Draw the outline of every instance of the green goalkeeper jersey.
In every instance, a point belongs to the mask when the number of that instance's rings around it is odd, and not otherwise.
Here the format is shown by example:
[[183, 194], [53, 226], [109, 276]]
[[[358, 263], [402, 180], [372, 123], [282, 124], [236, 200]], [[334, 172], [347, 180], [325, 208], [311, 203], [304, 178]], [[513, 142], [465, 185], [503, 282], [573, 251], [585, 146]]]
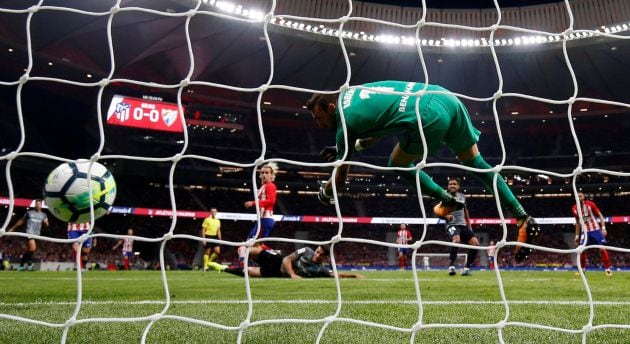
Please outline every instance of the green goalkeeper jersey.
[[[424, 88], [426, 84], [413, 82], [397, 81], [382, 81], [361, 85], [375, 90], [370, 90], [351, 87], [340, 95], [340, 104], [345, 118], [348, 135], [348, 142], [352, 147], [357, 138], [382, 137], [397, 133], [402, 133], [407, 135], [401, 139], [401, 146], [407, 153], [418, 154], [423, 150], [420, 137], [416, 112], [416, 96], [380, 93], [376, 91], [395, 92], [416, 92]], [[427, 91], [440, 91], [445, 93], [427, 93], [422, 96], [419, 103], [420, 114], [423, 128], [430, 154], [434, 153], [443, 142], [455, 151], [462, 150], [477, 142], [479, 133], [471, 124], [466, 108], [456, 97], [450, 94], [445, 94], [448, 90], [440, 86], [428, 84]], [[341, 121], [340, 110], [338, 106], [337, 111], [337, 120], [336, 143], [338, 152], [337, 159], [342, 159], [345, 149], [343, 127]], [[348, 153], [347, 159], [351, 158], [353, 150]], [[462, 136], [461, 130], [467, 135]], [[450, 132], [455, 129], [459, 132]], [[456, 128], [451, 128], [454, 123]]]

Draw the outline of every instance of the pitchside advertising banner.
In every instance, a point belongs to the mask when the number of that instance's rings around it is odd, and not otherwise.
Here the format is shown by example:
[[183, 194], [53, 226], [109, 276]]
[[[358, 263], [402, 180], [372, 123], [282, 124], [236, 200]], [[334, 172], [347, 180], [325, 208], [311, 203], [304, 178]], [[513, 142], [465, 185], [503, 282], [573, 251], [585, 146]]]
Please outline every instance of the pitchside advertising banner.
[[179, 113], [179, 109], [177, 104], [146, 99], [136, 98], [118, 95], [114, 95], [107, 112], [107, 123], [111, 125], [116, 125], [140, 128], [152, 130], [174, 132], [180, 133], [184, 130]]
[[[435, 218], [403, 218], [381, 217], [342, 217], [343, 223], [374, 224], [395, 224], [399, 223], [414, 224], [444, 224], [443, 220]], [[159, 217], [172, 217], [174, 212], [170, 209], [149, 208], [116, 206], [110, 208], [110, 214]], [[338, 223], [339, 219], [335, 216], [301, 215], [274, 215], [274, 221], [313, 223]], [[257, 221], [256, 214], [249, 213], [217, 212], [218, 219], [229, 220], [234, 220]], [[187, 218], [202, 219], [211, 215], [209, 211], [195, 210], [178, 210], [176, 212], [177, 217]], [[535, 218], [539, 224], [575, 224], [575, 219], [572, 217], [554, 217], [550, 218]], [[471, 218], [472, 225], [492, 224], [496, 225], [501, 224], [501, 219], [497, 218]], [[14, 207], [31, 208], [35, 206], [35, 199], [14, 198]], [[620, 215], [605, 217], [606, 223], [623, 223], [630, 224], [630, 215]], [[8, 207], [10, 200], [7, 196], [0, 196], [0, 206]], [[512, 218], [505, 218], [505, 224], [514, 224], [517, 222]], [[42, 205], [46, 209], [46, 203]]]

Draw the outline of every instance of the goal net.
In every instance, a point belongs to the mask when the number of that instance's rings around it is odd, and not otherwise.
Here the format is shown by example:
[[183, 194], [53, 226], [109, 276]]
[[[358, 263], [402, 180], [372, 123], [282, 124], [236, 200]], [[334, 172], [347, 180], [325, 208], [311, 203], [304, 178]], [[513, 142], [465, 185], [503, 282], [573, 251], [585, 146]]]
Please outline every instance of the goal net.
[[[161, 0], [117, 1], [42, 0], [38, 1], [0, 1], [0, 46], [4, 72], [0, 81], [3, 108], [7, 108], [0, 158], [4, 172], [1, 238], [4, 254], [19, 255], [21, 242], [32, 237], [45, 253], [69, 252], [68, 246], [94, 238], [108, 249], [95, 245], [92, 255], [109, 254], [109, 245], [127, 237], [127, 227], [142, 227], [132, 235], [138, 246], [156, 251], [157, 261], [145, 264], [160, 269], [159, 283], [145, 283], [163, 291], [164, 298], [142, 315], [126, 316], [124, 304], [115, 312], [101, 314], [84, 295], [84, 287], [99, 288], [95, 278], [77, 268], [71, 301], [62, 304], [72, 311], [41, 318], [40, 307], [59, 300], [45, 300], [46, 281], [38, 281], [29, 305], [0, 299], [2, 327], [20, 327], [15, 341], [43, 329], [62, 333], [58, 337], [63, 344], [97, 323], [125, 332], [124, 323], [140, 324], [139, 342], [183, 341], [168, 332], [178, 326], [198, 326], [232, 334], [241, 343], [249, 331], [275, 326], [314, 325], [318, 327], [308, 341], [326, 342], [328, 332], [350, 325], [349, 336], [361, 336], [361, 327], [399, 333], [412, 343], [433, 332], [457, 342], [458, 331], [483, 330], [482, 341], [506, 342], [506, 332], [514, 328], [577, 336], [586, 343], [601, 330], [628, 337], [629, 322], [611, 323], [595, 315], [597, 303], [583, 267], [576, 261], [587, 321], [578, 325], [513, 316], [519, 310], [498, 263], [494, 272], [500, 321], [461, 321], [457, 314], [431, 316], [424, 295], [436, 289], [421, 271], [426, 257], [430, 267], [447, 267], [450, 242], [429, 232], [435, 224], [432, 201], [420, 190], [420, 171], [444, 177], [472, 172], [495, 172], [491, 190], [476, 186], [474, 202], [490, 201], [494, 221], [474, 223], [494, 231], [488, 237], [497, 241], [496, 256], [510, 259], [517, 244], [514, 221], [505, 212], [497, 195], [503, 176], [512, 189], [529, 188], [531, 203], [561, 196], [575, 204], [587, 177], [616, 178], [618, 184], [628, 183], [627, 166], [613, 160], [628, 158], [604, 152], [605, 163], [597, 165], [599, 156], [586, 156], [582, 142], [594, 142], [584, 124], [578, 126], [583, 111], [599, 118], [627, 114], [629, 101], [599, 93], [582, 93], [583, 79], [599, 78], [575, 73], [581, 63], [589, 63], [589, 57], [572, 58], [572, 50], [592, 44], [613, 52], [626, 41], [630, 8], [624, 0], [581, 0], [521, 8], [502, 8], [497, 0], [492, 8], [481, 10], [434, 10], [421, 0], [414, 9], [348, 1]], [[304, 128], [303, 117], [311, 117], [303, 102], [314, 93], [332, 94], [352, 89], [364, 94], [394, 94], [412, 100], [420, 123], [420, 97], [449, 93], [466, 103], [476, 124], [494, 145], [490, 169], [468, 168], [443, 151], [440, 159], [431, 159], [425, 131], [418, 127], [423, 155], [412, 167], [392, 167], [370, 155], [359, 161], [322, 162], [317, 154], [324, 141], [333, 144], [335, 137], [318, 138]], [[181, 276], [167, 273], [167, 269], [192, 268], [185, 259], [213, 244], [222, 244], [223, 256], [235, 255], [239, 246], [249, 249], [263, 242], [288, 253], [301, 246], [331, 245], [330, 262], [335, 282], [324, 286], [330, 293], [331, 312], [287, 318], [265, 318], [255, 314], [254, 305], [279, 300], [261, 300], [261, 290], [271, 292], [246, 273], [242, 289], [243, 301], [220, 314], [213, 308], [222, 303], [203, 304], [204, 319], [178, 311]], [[16, 221], [16, 209], [31, 206], [30, 200], [38, 197], [46, 176], [55, 165], [82, 159], [102, 163], [120, 175], [117, 205], [101, 220], [91, 220], [88, 235], [67, 240], [64, 229], [39, 235], [6, 230]], [[384, 323], [344, 309], [351, 302], [385, 301], [382, 289], [361, 300], [348, 300], [339, 275], [341, 267], [359, 261], [385, 260], [387, 248], [410, 248], [413, 252], [411, 283], [405, 283], [413, 295], [410, 325]], [[292, 205], [307, 207], [318, 215], [274, 216], [284, 224], [270, 238], [245, 240], [247, 231], [261, 220], [259, 202], [246, 214], [232, 210], [243, 206], [242, 199], [257, 199], [260, 189], [259, 170], [270, 161], [281, 165], [277, 196], [286, 200], [276, 212], [290, 214]], [[388, 208], [388, 201], [403, 199], [411, 210], [403, 215], [381, 213], [378, 224], [404, 221], [421, 227], [410, 246], [388, 243], [361, 220], [363, 214]], [[319, 182], [338, 172], [344, 164], [351, 165], [350, 184], [333, 190], [334, 206], [325, 208], [315, 202]], [[517, 119], [534, 107], [527, 116], [566, 127], [566, 134], [547, 147], [536, 138], [548, 132], [512, 126]], [[402, 92], [359, 86], [365, 82], [396, 79], [428, 84], [453, 85], [449, 91], [409, 90]], [[223, 238], [201, 239], [200, 220], [216, 205], [225, 225]], [[546, 254], [570, 257], [604, 247], [542, 246], [535, 243], [523, 245]], [[573, 231], [574, 219], [539, 218], [540, 224], [563, 224]], [[401, 172], [415, 172], [415, 186], [405, 186], [394, 176]], [[487, 239], [479, 246], [457, 244], [460, 251], [477, 250], [485, 258]], [[340, 111], [344, 147], [351, 147], [344, 111]], [[528, 161], [527, 149], [549, 153], [542, 160]], [[618, 256], [628, 255], [630, 250], [621, 245], [605, 247]], [[525, 68], [542, 64], [553, 66], [528, 76]], [[563, 186], [542, 190], [549, 179], [564, 180]], [[237, 324], [212, 320], [214, 315], [239, 319]], [[627, 191], [621, 187], [608, 194], [627, 198]], [[144, 281], [128, 281], [120, 289], [133, 288]], [[540, 293], [546, 296], [550, 286], [540, 281]], [[566, 153], [562, 145], [568, 140], [575, 153]], [[240, 228], [239, 236], [229, 232], [229, 227]], [[194, 285], [204, 297], [204, 285]], [[463, 266], [467, 255], [457, 254]], [[262, 336], [260, 342], [279, 340]], [[142, 220], [129, 220], [140, 212]], [[419, 253], [429, 245], [432, 253]], [[79, 265], [80, 253], [71, 258]], [[123, 100], [128, 108], [116, 108]], [[186, 209], [205, 209], [196, 214]]]

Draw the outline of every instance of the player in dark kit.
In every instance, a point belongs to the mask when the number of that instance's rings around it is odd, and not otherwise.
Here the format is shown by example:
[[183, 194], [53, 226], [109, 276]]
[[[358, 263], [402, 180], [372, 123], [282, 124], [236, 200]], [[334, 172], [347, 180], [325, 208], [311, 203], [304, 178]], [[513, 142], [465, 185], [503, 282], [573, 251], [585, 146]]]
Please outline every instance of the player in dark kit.
[[[289, 277], [294, 279], [324, 277], [334, 277], [334, 273], [323, 265], [329, 254], [328, 248], [324, 246], [318, 246], [316, 250], [306, 247], [299, 249], [288, 255], [283, 255], [271, 250], [265, 250], [260, 247], [250, 247], [249, 258], [258, 263], [259, 267], [248, 267], [248, 275], [251, 277]], [[210, 267], [215, 270], [219, 271], [223, 271], [240, 276], [244, 276], [244, 272], [243, 267], [230, 267], [211, 262]], [[338, 273], [339, 278], [362, 278], [362, 275], [356, 274]]]
[[[444, 217], [449, 238], [454, 243], [465, 243], [474, 246], [479, 246], [479, 241], [471, 228], [470, 217], [467, 209], [464, 205], [464, 208], [454, 211]], [[462, 182], [457, 178], [450, 178], [448, 184], [448, 190], [450, 194], [460, 202], [465, 203], [465, 195], [459, 191]], [[468, 249], [466, 265], [461, 274], [463, 276], [470, 276], [470, 268], [476, 259], [477, 253], [477, 249]], [[456, 275], [455, 264], [458, 248], [452, 245], [449, 255], [449, 275]]]
[[[49, 222], [46, 213], [43, 212], [41, 200], [35, 200], [35, 208], [27, 211], [22, 218], [15, 223], [12, 227], [7, 230], [11, 232], [22, 225], [26, 224], [25, 234], [39, 236], [41, 233], [42, 226], [49, 227]], [[27, 242], [27, 250], [23, 253], [18, 270], [22, 272], [25, 268], [23, 264], [27, 264], [26, 270], [33, 271], [33, 257], [37, 247], [34, 237], [28, 237]]]

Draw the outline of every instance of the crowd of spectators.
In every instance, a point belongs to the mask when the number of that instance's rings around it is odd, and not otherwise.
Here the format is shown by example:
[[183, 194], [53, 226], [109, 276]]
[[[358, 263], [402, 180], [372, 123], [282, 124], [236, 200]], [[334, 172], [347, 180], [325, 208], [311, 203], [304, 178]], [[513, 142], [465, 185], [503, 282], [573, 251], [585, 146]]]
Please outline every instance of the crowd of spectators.
[[[199, 236], [201, 218], [178, 218], [173, 225], [173, 218], [111, 214], [97, 220], [94, 232], [97, 237], [97, 242], [90, 255], [90, 261], [98, 263], [102, 267], [117, 265], [123, 260], [120, 252], [111, 250], [118, 239], [101, 235], [105, 234], [124, 235], [127, 228], [132, 228], [137, 236], [151, 239], [159, 238], [170, 231], [172, 226], [175, 237], [165, 244], [165, 263], [169, 268], [192, 269], [199, 264], [195, 260], [200, 245]], [[327, 241], [338, 235], [343, 239], [334, 248], [335, 262], [340, 265], [384, 267], [394, 263], [388, 257], [390, 248], [377, 243], [388, 241], [388, 232], [395, 231], [395, 225], [357, 224], [344, 224], [340, 231], [338, 223], [309, 223], [280, 221], [273, 232], [272, 237]], [[354, 205], [352, 215], [379, 217], [421, 217], [416, 199], [411, 197], [386, 199], [377, 197], [367, 199], [341, 199], [342, 213], [345, 205], [361, 202], [365, 205]], [[220, 261], [227, 263], [237, 263], [236, 250], [239, 242], [243, 241], [253, 225], [252, 221], [223, 220], [222, 227], [223, 239], [229, 243], [223, 246]], [[571, 197], [559, 198], [523, 198], [523, 203], [536, 217], [570, 217]], [[630, 256], [613, 248], [630, 248], [630, 226], [626, 223], [615, 223], [607, 225], [611, 259], [615, 267], [630, 267]], [[542, 225], [542, 232], [535, 244], [544, 248], [569, 249], [575, 247], [565, 238], [573, 238], [574, 226], [569, 224]], [[41, 240], [35, 260], [74, 262], [70, 243], [55, 243]], [[573, 262], [571, 254], [550, 252], [538, 249], [524, 265], [530, 267], [571, 267]], [[238, 193], [241, 198], [225, 197], [219, 193], [209, 193], [206, 198], [197, 194], [199, 202], [218, 207], [221, 212], [245, 212], [241, 202], [249, 197], [249, 193]], [[312, 206], [314, 196], [308, 195], [286, 197], [282, 195], [278, 201], [293, 214], [322, 214], [323, 205]], [[135, 242], [142, 268], [154, 268], [159, 266], [159, 253], [162, 248], [161, 242], [150, 242], [140, 239]], [[447, 243], [448, 239], [442, 224], [427, 226], [426, 233], [421, 225], [412, 225], [414, 239]], [[468, 204], [473, 218], [498, 216], [493, 198], [469, 199]], [[23, 250], [24, 238], [4, 237], [0, 245], [5, 259], [18, 260]], [[482, 248], [489, 240], [500, 241], [503, 236], [503, 228], [498, 225], [473, 225], [474, 231], [488, 240], [482, 240]], [[613, 204], [618, 203], [627, 204], [627, 198], [597, 198], [598, 204], [606, 216], [627, 215], [627, 207], [625, 213], [616, 213]], [[51, 217], [51, 227], [42, 234], [54, 238], [65, 238], [66, 225]], [[300, 247], [300, 243], [271, 240], [267, 244], [272, 248], [288, 252]], [[437, 244], [424, 244], [419, 248], [418, 253], [448, 253], [448, 246]], [[499, 251], [497, 262], [502, 266], [512, 266], [512, 247], [507, 247]], [[506, 241], [516, 241], [516, 232], [512, 225], [508, 225]], [[591, 266], [599, 266], [598, 255], [589, 255]], [[17, 208], [12, 221], [16, 220], [25, 210]], [[484, 265], [485, 261], [480, 258], [476, 265]], [[369, 244], [356, 239], [370, 240]]]
[[[244, 115], [237, 118], [243, 129], [230, 131], [207, 127], [190, 127], [186, 153], [240, 163], [252, 162], [263, 154], [265, 158], [281, 158], [304, 162], [321, 162], [318, 152], [322, 147], [333, 143], [333, 136], [316, 130], [310, 118], [301, 114], [274, 114], [266, 113], [263, 119], [264, 146], [256, 117]], [[208, 211], [213, 206], [220, 212], [254, 213], [243, 208], [243, 202], [254, 198], [253, 182], [257, 180], [255, 166], [239, 167], [188, 157], [178, 161], [173, 174], [173, 197], [178, 210]], [[194, 268], [200, 241], [179, 235], [199, 236], [201, 218], [172, 218], [110, 214], [97, 221], [94, 233], [123, 235], [129, 227], [140, 237], [159, 238], [173, 229], [175, 236], [162, 248], [161, 243], [136, 240], [135, 247], [144, 268], [157, 267], [160, 249], [165, 249], [165, 264], [173, 268]], [[340, 191], [339, 205], [343, 216], [419, 218], [422, 214], [415, 188], [403, 185], [395, 173], [362, 167], [352, 167], [348, 185]], [[505, 165], [516, 165], [565, 173], [573, 171], [578, 163], [578, 151], [571, 131], [564, 127], [566, 121], [554, 120], [547, 123], [545, 135], [538, 135], [535, 140], [522, 140], [522, 131], [537, 134], [540, 129], [539, 120], [525, 120], [514, 123], [502, 121], [502, 136], [506, 154]], [[336, 263], [344, 265], [383, 266], [390, 264], [388, 246], [347, 240], [355, 238], [386, 242], [393, 225], [346, 224], [340, 232], [337, 223], [315, 223], [279, 222], [271, 236], [326, 241], [337, 235], [343, 239], [333, 250]], [[114, 159], [104, 161], [116, 178], [118, 191], [116, 206], [171, 209], [169, 179], [173, 162], [142, 161], [131, 159]], [[571, 217], [570, 209], [574, 203], [572, 179], [506, 169], [502, 173], [528, 212], [536, 218]], [[599, 117], [578, 117], [574, 123], [580, 142], [584, 168], [619, 170], [620, 163], [630, 155], [624, 134], [630, 120], [616, 118], [616, 122], [602, 122]], [[318, 180], [326, 179], [332, 169], [280, 162], [280, 172], [277, 178], [278, 198], [275, 214], [336, 216], [335, 208], [321, 205], [316, 198]], [[183, 140], [168, 133], [134, 134], [133, 128], [107, 128], [106, 153], [124, 154], [154, 157], [169, 157], [182, 151]], [[605, 216], [627, 216], [630, 212], [629, 177], [599, 172], [583, 172], [576, 177], [576, 187], [595, 199]], [[15, 197], [40, 198], [43, 181], [57, 162], [25, 156], [12, 160], [11, 176]], [[463, 191], [469, 196], [467, 204], [472, 218], [499, 218], [496, 200], [475, 180], [455, 168], [430, 167], [426, 170], [439, 183], [445, 184], [448, 176], [463, 177]], [[223, 220], [223, 240], [233, 243], [223, 246], [221, 261], [236, 262], [236, 248], [254, 225], [251, 221]], [[483, 133], [480, 146], [490, 164], [501, 164], [503, 152], [494, 124], [472, 117]], [[573, 225], [544, 225], [542, 234], [536, 245], [565, 250], [573, 247], [563, 238], [574, 231]], [[42, 241], [35, 258], [44, 261], [72, 261], [70, 244]], [[89, 258], [105, 266], [118, 263], [121, 254], [111, 250], [117, 239], [100, 237]], [[573, 264], [570, 255], [537, 250], [526, 264], [530, 266], [566, 267]], [[630, 248], [630, 226], [627, 222], [608, 225], [608, 239], [611, 247]], [[360, 157], [361, 161], [385, 167], [390, 148], [386, 139], [384, 145], [371, 148]], [[0, 242], [0, 248], [5, 258], [17, 260], [22, 251], [23, 238], [4, 236]], [[430, 225], [423, 237], [422, 226], [415, 226], [414, 239], [448, 241], [442, 225]], [[496, 242], [502, 239], [503, 229], [495, 225], [475, 225], [473, 230]], [[51, 217], [51, 229], [43, 234], [53, 238], [66, 238], [65, 225]], [[610, 249], [611, 260], [615, 266], [630, 266], [630, 255]], [[447, 253], [447, 245], [421, 245], [420, 253]], [[496, 261], [506, 266], [512, 263], [512, 249], [501, 249]], [[4, 208], [0, 208], [0, 221], [11, 215], [11, 224], [23, 215], [24, 209], [17, 208], [12, 215]], [[301, 244], [271, 241], [268, 246], [289, 252]], [[444, 150], [427, 162], [456, 162], [451, 153]], [[588, 131], [590, 127], [607, 126], [608, 139], [602, 141], [598, 131]], [[436, 201], [424, 197], [422, 202], [429, 217]], [[516, 240], [514, 226], [508, 226], [507, 241]], [[0, 185], [0, 196], [8, 195], [8, 186], [3, 181]], [[590, 265], [598, 265], [597, 255], [593, 255]], [[4, 171], [7, 163], [1, 160], [0, 166]]]

